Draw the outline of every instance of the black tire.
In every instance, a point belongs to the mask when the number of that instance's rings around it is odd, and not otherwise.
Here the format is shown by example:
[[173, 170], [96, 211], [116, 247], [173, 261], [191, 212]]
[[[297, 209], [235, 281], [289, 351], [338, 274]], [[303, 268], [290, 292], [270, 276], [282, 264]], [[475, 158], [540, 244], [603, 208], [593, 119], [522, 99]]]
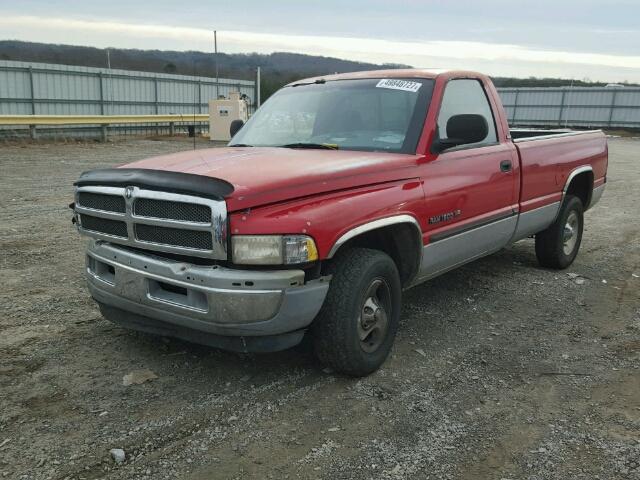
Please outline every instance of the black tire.
[[[540, 265], [544, 267], [556, 269], [564, 269], [571, 265], [577, 256], [580, 247], [583, 231], [584, 222], [583, 207], [582, 203], [578, 197], [567, 195], [564, 200], [557, 218], [555, 222], [545, 230], [535, 235], [535, 249], [537, 258]], [[572, 235], [569, 239], [569, 245], [564, 245], [569, 233], [565, 233], [565, 228], [574, 218], [578, 223], [572, 230]]]
[[[399, 323], [402, 291], [399, 273], [393, 260], [383, 252], [364, 248], [354, 248], [346, 251], [334, 259], [331, 269], [333, 275], [327, 297], [312, 327], [312, 332], [315, 355], [321, 362], [338, 372], [352, 376], [365, 376], [375, 371], [383, 364], [391, 349]], [[366, 318], [373, 319], [371, 324], [365, 322]], [[371, 314], [373, 304], [378, 308]], [[360, 336], [368, 335], [362, 341]], [[379, 313], [381, 305], [384, 313]], [[387, 328], [382, 329], [383, 323]], [[374, 328], [368, 330], [372, 324]]]

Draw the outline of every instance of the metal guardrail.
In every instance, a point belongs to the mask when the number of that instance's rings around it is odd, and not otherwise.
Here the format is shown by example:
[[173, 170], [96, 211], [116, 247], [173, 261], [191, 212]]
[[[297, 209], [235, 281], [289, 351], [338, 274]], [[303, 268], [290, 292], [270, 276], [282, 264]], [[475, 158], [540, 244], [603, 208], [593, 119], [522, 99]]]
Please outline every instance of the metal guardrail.
[[0, 115], [0, 125], [68, 125], [91, 124], [107, 125], [114, 124], [149, 123], [169, 123], [182, 122], [205, 121], [209, 120], [209, 114], [169, 114], [167, 115]]
[[164, 123], [168, 123], [171, 135], [175, 135], [175, 123], [184, 123], [207, 122], [209, 119], [209, 114], [171, 114], [167, 115], [0, 115], [0, 125], [13, 126], [28, 125], [30, 130], [30, 136], [33, 140], [37, 138], [37, 125], [100, 125], [103, 142], [107, 138], [109, 125]]

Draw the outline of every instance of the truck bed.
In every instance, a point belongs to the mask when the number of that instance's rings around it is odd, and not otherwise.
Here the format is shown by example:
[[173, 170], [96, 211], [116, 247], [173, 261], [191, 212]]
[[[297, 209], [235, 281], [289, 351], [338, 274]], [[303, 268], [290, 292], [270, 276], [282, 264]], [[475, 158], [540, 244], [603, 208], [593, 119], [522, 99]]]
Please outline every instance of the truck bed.
[[521, 177], [520, 197], [521, 211], [525, 212], [551, 203], [560, 201], [565, 184], [571, 173], [577, 169], [589, 167], [592, 171], [594, 187], [603, 184], [607, 166], [607, 149], [606, 138], [601, 130], [581, 131], [562, 130], [514, 129], [511, 132], [520, 157]]

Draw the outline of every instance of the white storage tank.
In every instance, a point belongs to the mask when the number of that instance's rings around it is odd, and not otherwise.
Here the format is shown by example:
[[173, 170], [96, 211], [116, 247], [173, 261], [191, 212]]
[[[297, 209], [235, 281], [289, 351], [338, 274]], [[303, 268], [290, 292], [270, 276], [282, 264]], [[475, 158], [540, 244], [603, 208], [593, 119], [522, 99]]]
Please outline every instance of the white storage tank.
[[248, 120], [248, 105], [246, 100], [242, 98], [239, 92], [229, 92], [229, 98], [222, 98], [209, 101], [209, 122], [210, 140], [215, 141], [230, 141], [230, 125], [232, 121], [240, 119], [245, 122]]

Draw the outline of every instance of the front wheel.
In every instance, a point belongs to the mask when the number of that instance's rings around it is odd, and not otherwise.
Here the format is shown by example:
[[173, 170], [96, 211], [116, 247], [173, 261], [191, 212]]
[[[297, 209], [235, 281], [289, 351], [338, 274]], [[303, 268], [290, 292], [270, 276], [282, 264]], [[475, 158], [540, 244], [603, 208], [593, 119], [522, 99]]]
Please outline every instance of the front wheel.
[[584, 220], [582, 203], [578, 197], [572, 196], [566, 196], [556, 220], [550, 227], [535, 236], [535, 249], [537, 258], [541, 266], [557, 269], [564, 269], [572, 264], [579, 250], [582, 237]]
[[377, 370], [386, 359], [391, 349], [399, 323], [401, 300], [401, 285], [398, 271], [392, 259], [384, 253], [376, 250], [354, 247], [334, 259], [332, 267], [332, 278], [328, 294], [321, 310], [312, 327], [315, 354], [321, 362], [341, 373], [354, 376], [365, 376]]

